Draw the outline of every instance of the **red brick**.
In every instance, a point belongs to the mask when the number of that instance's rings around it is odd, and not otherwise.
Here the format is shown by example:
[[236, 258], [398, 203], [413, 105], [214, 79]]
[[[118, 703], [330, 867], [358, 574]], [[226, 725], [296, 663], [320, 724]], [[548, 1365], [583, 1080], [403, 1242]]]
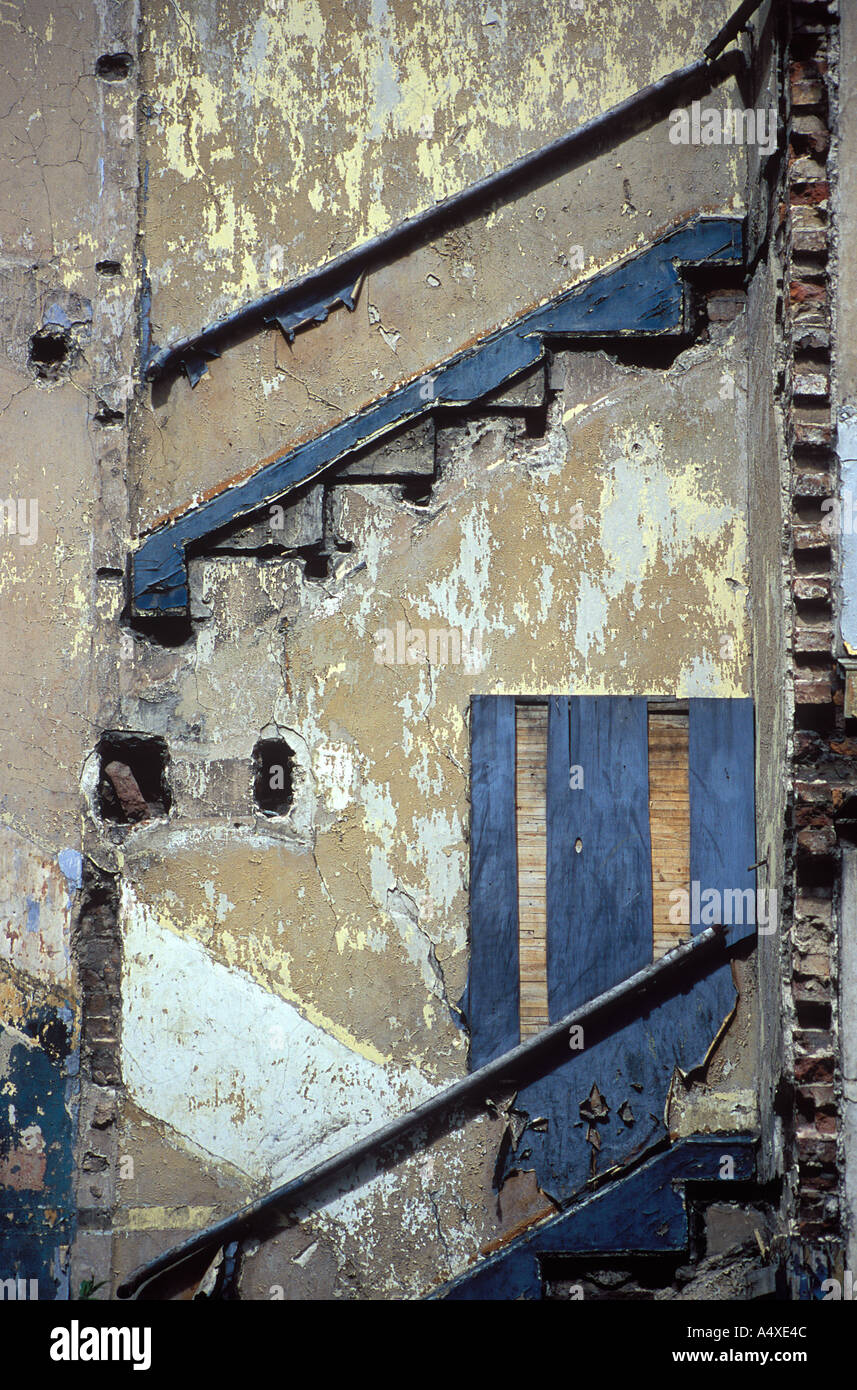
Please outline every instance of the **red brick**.
[[835, 1108], [835, 1089], [833, 1084], [817, 1084], [813, 1085], [798, 1087], [798, 1094], [812, 1103], [813, 1108], [830, 1109]]
[[791, 123], [791, 134], [794, 145], [802, 150], [809, 150], [820, 156], [824, 156], [829, 148], [830, 140], [830, 132], [825, 122], [818, 114], [795, 114]]
[[806, 830], [801, 830], [797, 836], [797, 844], [809, 855], [828, 855], [836, 846], [836, 832], [830, 822], [827, 823], [815, 824], [815, 826], [807, 826]]
[[827, 181], [820, 182], [794, 185], [789, 189], [789, 198], [791, 203], [796, 206], [825, 207], [828, 201], [831, 187]]
[[130, 767], [121, 761], [113, 760], [104, 767], [105, 774], [110, 781], [119, 800], [126, 818], [131, 821], [146, 820], [149, 816], [149, 808], [143, 797], [136, 779]]
[[831, 1193], [837, 1190], [839, 1183], [838, 1174], [834, 1164], [828, 1171], [823, 1172], [818, 1169], [800, 1169], [800, 1178], [802, 1189], [808, 1191], [817, 1191], [823, 1193]]
[[792, 941], [794, 949], [803, 957], [823, 955], [830, 959], [830, 934], [825, 927], [817, 923], [804, 921], [803, 923], [793, 922], [792, 933]]
[[807, 324], [796, 328], [793, 335], [794, 350], [803, 352], [828, 353], [830, 346], [830, 336], [828, 328]]
[[832, 686], [829, 679], [795, 679], [795, 700], [798, 705], [813, 705], [830, 703], [832, 698]]
[[791, 583], [794, 597], [797, 601], [816, 602], [829, 602], [832, 594], [830, 579], [808, 576], [796, 576]]
[[823, 522], [805, 524], [793, 524], [792, 529], [794, 550], [817, 549], [829, 548], [831, 539], [829, 531], [824, 528]]
[[800, 1163], [807, 1165], [825, 1167], [835, 1167], [836, 1163], [837, 1151], [836, 1141], [827, 1136], [821, 1137], [812, 1129], [802, 1127], [797, 1130], [795, 1137], [795, 1144]]
[[815, 79], [823, 75], [827, 68], [823, 55], [817, 53], [816, 56], [806, 56], [802, 58], [791, 58], [788, 66], [790, 81]]
[[792, 235], [792, 248], [794, 253], [807, 255], [824, 256], [828, 254], [828, 238], [826, 230], [820, 229], [794, 229]]
[[796, 419], [794, 423], [794, 436], [796, 444], [801, 445], [829, 446], [833, 436], [831, 426], [826, 423], [801, 420]]
[[818, 1083], [827, 1085], [833, 1083], [833, 1061], [831, 1057], [817, 1056], [805, 1056], [796, 1059], [794, 1068], [795, 1080], [799, 1082]]
[[828, 398], [830, 386], [829, 377], [826, 371], [812, 371], [800, 370], [794, 372], [793, 381], [793, 391], [795, 395], [810, 398], [816, 400]]
[[795, 1047], [800, 1055], [825, 1056], [832, 1056], [834, 1048], [833, 1037], [830, 1029], [799, 1029], [795, 1031], [794, 1036]]
[[830, 741], [830, 747], [831, 751], [838, 756], [849, 759], [853, 758], [857, 759], [857, 739], [849, 739], [843, 738]]
[[789, 282], [789, 297], [792, 304], [803, 304], [807, 303], [820, 304], [826, 304], [828, 295], [827, 286], [808, 278], [795, 278]]
[[792, 493], [794, 497], [802, 497], [827, 500], [833, 496], [833, 485], [831, 473], [826, 468], [805, 467], [795, 470], [792, 482]]
[[816, 625], [798, 624], [795, 629], [793, 646], [796, 653], [815, 653], [832, 651], [833, 639], [832, 627], [822, 625]]
[[[819, 921], [829, 928], [832, 923], [832, 906], [830, 898], [815, 896], [805, 892], [797, 893], [795, 901], [795, 915], [798, 920]], [[803, 783], [804, 786], [817, 785], [810, 783]]]
[[[814, 781], [799, 780], [795, 781], [795, 790], [799, 802], [810, 804], [825, 804], [831, 800], [831, 789], [828, 781], [818, 780]], [[813, 900], [802, 897], [801, 902], [812, 902]]]
[[792, 106], [801, 109], [820, 106], [824, 102], [825, 92], [824, 83], [818, 79], [793, 79], [790, 85]]
[[795, 184], [817, 183], [823, 181], [826, 175], [826, 169], [824, 163], [808, 155], [802, 155], [792, 160], [789, 166], [788, 175], [790, 183]]
[[796, 1004], [826, 1004], [830, 1002], [831, 992], [829, 979], [821, 980], [814, 977], [794, 979], [792, 985], [792, 993]]
[[796, 975], [802, 978], [815, 978], [829, 983], [830, 977], [830, 955], [820, 952], [815, 952], [808, 954], [796, 953], [794, 961], [794, 970]]

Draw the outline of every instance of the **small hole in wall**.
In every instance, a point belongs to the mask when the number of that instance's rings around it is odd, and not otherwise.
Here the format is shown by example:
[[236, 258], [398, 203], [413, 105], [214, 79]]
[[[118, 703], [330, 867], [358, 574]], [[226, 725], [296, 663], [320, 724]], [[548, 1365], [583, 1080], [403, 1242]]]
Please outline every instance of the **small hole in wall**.
[[101, 55], [97, 60], [95, 67], [96, 75], [106, 81], [121, 81], [127, 78], [130, 72], [133, 60], [131, 54], [127, 52], [118, 52]]
[[259, 740], [253, 751], [254, 781], [254, 798], [257, 806], [268, 815], [282, 815], [288, 812], [293, 802], [293, 780], [294, 752], [284, 740], [279, 739]]
[[124, 422], [124, 412], [114, 409], [100, 398], [97, 402], [97, 408], [94, 415], [95, 421], [101, 425], [115, 425]]
[[304, 578], [314, 580], [323, 580], [330, 577], [330, 557], [328, 553], [318, 546], [301, 548], [300, 553], [304, 562]]
[[402, 484], [401, 491], [402, 500], [416, 506], [427, 507], [432, 499], [432, 479], [414, 478]]
[[102, 820], [130, 824], [165, 816], [170, 809], [171, 799], [167, 778], [168, 750], [164, 738], [142, 734], [112, 731], [103, 735], [98, 745], [99, 765], [98, 807]]
[[29, 364], [39, 379], [50, 381], [56, 381], [68, 365], [71, 347], [69, 335], [62, 330], [49, 328], [38, 331], [29, 340]]
[[117, 260], [107, 259], [96, 262], [95, 269], [97, 274], [107, 277], [114, 277], [121, 274], [121, 262]]

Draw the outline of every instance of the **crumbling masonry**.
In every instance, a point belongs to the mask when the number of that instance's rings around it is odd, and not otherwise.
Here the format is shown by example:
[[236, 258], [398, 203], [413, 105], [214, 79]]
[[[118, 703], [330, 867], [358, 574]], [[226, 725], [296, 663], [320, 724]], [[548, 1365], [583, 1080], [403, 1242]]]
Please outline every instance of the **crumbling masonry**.
[[78, 12], [43, 1], [5, 7], [0, 398], [4, 421], [0, 583], [5, 659], [0, 856], [0, 1286], [53, 1298], [405, 1299], [810, 1299], [847, 1287], [857, 1239], [857, 778], [857, 560], [854, 519], [857, 370], [848, 243], [857, 223], [857, 13], [831, 0], [714, 0], [676, 15], [666, 0], [572, 6], [541, 0], [507, 15], [465, 0], [368, 7], [287, 0], [276, 7], [93, 0]]

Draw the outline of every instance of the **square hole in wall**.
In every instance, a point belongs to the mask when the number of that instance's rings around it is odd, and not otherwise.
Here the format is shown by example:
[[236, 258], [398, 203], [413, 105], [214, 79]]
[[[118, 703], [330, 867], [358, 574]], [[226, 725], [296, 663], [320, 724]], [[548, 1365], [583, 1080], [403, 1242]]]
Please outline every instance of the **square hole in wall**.
[[127, 824], [165, 816], [170, 809], [171, 799], [167, 777], [168, 753], [166, 741], [158, 736], [118, 731], [110, 731], [101, 736], [98, 747], [99, 764], [98, 809], [102, 820]]
[[253, 751], [254, 781], [254, 798], [257, 806], [265, 813], [271, 815], [285, 815], [293, 805], [293, 782], [294, 752], [283, 739], [265, 739], [258, 742]]

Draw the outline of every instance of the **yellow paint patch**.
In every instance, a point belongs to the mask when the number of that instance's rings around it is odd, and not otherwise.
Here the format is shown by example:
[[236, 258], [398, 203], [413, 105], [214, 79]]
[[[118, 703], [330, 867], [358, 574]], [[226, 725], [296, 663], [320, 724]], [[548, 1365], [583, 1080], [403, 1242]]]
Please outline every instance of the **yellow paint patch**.
[[203, 1206], [157, 1206], [120, 1209], [116, 1215], [114, 1230], [120, 1233], [129, 1232], [173, 1230], [200, 1230], [215, 1222], [222, 1213], [217, 1207]]

